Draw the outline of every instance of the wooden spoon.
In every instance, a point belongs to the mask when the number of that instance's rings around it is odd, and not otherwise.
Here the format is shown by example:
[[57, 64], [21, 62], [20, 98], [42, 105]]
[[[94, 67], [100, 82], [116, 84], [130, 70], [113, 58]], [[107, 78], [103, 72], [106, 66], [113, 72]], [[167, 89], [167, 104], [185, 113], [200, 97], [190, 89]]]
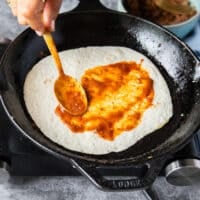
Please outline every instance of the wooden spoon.
[[190, 14], [194, 12], [194, 8], [190, 7], [192, 6], [182, 4], [180, 3], [173, 3], [168, 0], [154, 0], [155, 4], [162, 9], [171, 13], [178, 14]]
[[54, 86], [54, 91], [57, 98], [62, 107], [70, 114], [73, 115], [81, 115], [85, 113], [87, 109], [88, 102], [87, 101], [87, 97], [85, 91], [81, 85], [77, 80], [70, 76], [65, 74], [63, 70], [61, 61], [59, 56], [52, 36], [51, 33], [46, 33], [42, 35], [44, 36], [43, 37], [53, 58], [55, 63], [58, 70], [59, 76], [57, 80], [55, 81]]

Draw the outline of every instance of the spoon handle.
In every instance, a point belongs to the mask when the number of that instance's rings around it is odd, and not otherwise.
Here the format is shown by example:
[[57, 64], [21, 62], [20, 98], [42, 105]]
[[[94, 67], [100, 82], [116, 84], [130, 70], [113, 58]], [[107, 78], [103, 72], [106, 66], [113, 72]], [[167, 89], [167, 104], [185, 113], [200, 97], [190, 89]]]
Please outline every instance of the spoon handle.
[[62, 66], [62, 65], [57, 49], [53, 38], [51, 33], [50, 32], [46, 32], [48, 33], [43, 34], [43, 37], [50, 52], [53, 58], [58, 70], [59, 74], [59, 75], [63, 75], [64, 73]]

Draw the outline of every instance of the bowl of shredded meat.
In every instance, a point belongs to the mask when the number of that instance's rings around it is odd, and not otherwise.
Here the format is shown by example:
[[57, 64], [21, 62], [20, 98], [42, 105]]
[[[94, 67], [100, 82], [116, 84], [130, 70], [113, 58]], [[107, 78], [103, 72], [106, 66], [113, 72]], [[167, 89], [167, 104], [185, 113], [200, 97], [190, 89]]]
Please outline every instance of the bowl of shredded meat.
[[197, 23], [199, 18], [200, 10], [200, 0], [166, 0], [167, 3], [172, 3], [173, 6], [173, 3], [175, 8], [179, 6], [180, 4], [186, 6], [190, 9], [190, 12], [176, 12], [172, 9], [173, 10], [167, 9], [167, 10], [162, 7], [158, 6], [156, 2], [157, 0], [123, 0], [119, 7], [121, 11], [124, 11], [135, 16], [139, 16], [140, 17], [148, 20], [165, 27], [176, 35], [181, 38], [185, 37], [189, 33], [193, 30]]

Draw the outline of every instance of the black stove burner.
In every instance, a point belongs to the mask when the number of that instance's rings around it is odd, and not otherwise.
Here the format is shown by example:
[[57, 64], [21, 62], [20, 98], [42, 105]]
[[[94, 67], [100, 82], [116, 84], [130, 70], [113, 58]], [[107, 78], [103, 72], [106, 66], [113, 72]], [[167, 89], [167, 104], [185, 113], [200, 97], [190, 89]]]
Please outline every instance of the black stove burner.
[[[39, 148], [28, 139], [19, 132], [10, 121], [5, 112], [1, 104], [0, 105], [0, 164], [3, 164], [4, 168], [6, 166], [8, 171], [10, 175], [25, 176], [49, 176], [58, 175], [75, 176], [80, 175], [78, 171], [72, 167], [72, 165], [66, 161], [59, 159], [44, 151]], [[166, 175], [168, 180], [173, 184], [180, 185], [183, 183], [191, 183], [191, 177], [195, 179], [196, 183], [200, 180], [196, 180], [197, 174], [200, 176], [200, 130], [193, 138], [189, 144], [175, 155], [173, 160], [168, 161], [166, 166], [160, 175]], [[123, 167], [115, 169], [116, 168], [99, 168], [100, 173], [106, 176], [139, 176], [144, 174], [146, 169], [140, 168], [140, 169], [132, 167], [126, 168]], [[6, 44], [0, 44], [0, 57], [4, 51], [7, 46]], [[190, 171], [191, 167], [191, 163], [192, 163], [195, 174], [191, 175]], [[183, 181], [183, 174], [185, 178], [186, 182]], [[190, 176], [189, 182], [187, 176]], [[181, 168], [181, 174], [179, 173]]]

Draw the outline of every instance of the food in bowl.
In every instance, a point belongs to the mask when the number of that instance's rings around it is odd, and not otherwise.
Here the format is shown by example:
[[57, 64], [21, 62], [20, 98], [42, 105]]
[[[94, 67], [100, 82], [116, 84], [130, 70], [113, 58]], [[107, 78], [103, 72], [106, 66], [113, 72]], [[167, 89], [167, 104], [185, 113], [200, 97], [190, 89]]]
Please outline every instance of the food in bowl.
[[101, 47], [90, 47], [67, 50], [59, 53], [62, 60], [65, 73], [74, 77], [81, 81], [88, 97], [88, 111], [81, 116], [72, 116], [64, 111], [56, 99], [53, 89], [54, 81], [56, 80], [57, 74], [52, 58], [49, 56], [43, 59], [36, 64], [27, 75], [24, 86], [24, 98], [27, 109], [33, 120], [43, 133], [51, 140], [68, 149], [79, 152], [91, 154], [106, 154], [112, 152], [117, 152], [125, 150], [147, 135], [164, 126], [169, 120], [173, 114], [173, 108], [170, 93], [167, 84], [159, 71], [153, 63], [145, 56], [131, 49], [123, 47], [111, 47], [107, 46]]
[[197, 12], [196, 8], [192, 6], [190, 1], [188, 0], [166, 0], [168, 1], [172, 1], [173, 4], [174, 2], [174, 5], [181, 3], [182, 5], [186, 5], [191, 8], [191, 12], [187, 13], [178, 13], [170, 12], [169, 10], [167, 11], [160, 7], [154, 2], [157, 0], [126, 0], [126, 4], [129, 12], [134, 15], [144, 18], [158, 24], [163, 25], [172, 25], [181, 23], [193, 17]]

